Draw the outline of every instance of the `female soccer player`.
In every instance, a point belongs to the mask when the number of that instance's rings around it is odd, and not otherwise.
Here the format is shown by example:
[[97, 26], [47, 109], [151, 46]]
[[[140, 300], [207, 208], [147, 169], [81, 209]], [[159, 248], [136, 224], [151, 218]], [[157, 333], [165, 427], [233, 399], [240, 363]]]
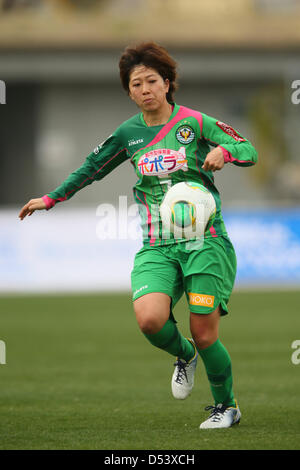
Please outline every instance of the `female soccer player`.
[[[130, 161], [139, 179], [133, 189], [135, 200], [143, 210], [140, 211], [144, 235], [143, 246], [136, 255], [131, 278], [134, 309], [139, 327], [151, 344], [177, 357], [171, 383], [172, 395], [177, 399], [185, 399], [192, 391], [197, 361], [200, 356], [205, 366], [214, 404], [205, 408], [211, 415], [200, 425], [200, 429], [229, 427], [240, 421], [241, 414], [233, 392], [232, 368], [230, 355], [219, 339], [219, 317], [228, 313], [227, 305], [233, 288], [236, 271], [236, 256], [222, 218], [220, 196], [214, 184], [213, 172], [221, 169], [228, 162], [241, 166], [252, 166], [257, 160], [257, 153], [251, 143], [228, 125], [203, 113], [179, 105], [174, 102], [173, 95], [177, 88], [176, 64], [165, 49], [155, 43], [144, 43], [125, 49], [119, 63], [121, 82], [129, 96], [142, 111], [124, 122], [100, 145], [89, 154], [82, 166], [75, 171], [56, 189], [41, 198], [30, 200], [21, 210], [19, 216], [21, 220], [36, 210], [49, 209], [59, 202], [69, 199], [79, 190], [96, 180], [100, 180], [123, 162]], [[216, 215], [205, 231], [202, 247], [192, 241], [171, 237], [164, 238], [161, 223], [153, 209], [159, 205], [169, 187], [181, 181], [194, 181], [202, 184], [210, 191], [216, 202]], [[178, 331], [172, 310], [184, 292], [189, 306], [191, 338], [186, 338]]]

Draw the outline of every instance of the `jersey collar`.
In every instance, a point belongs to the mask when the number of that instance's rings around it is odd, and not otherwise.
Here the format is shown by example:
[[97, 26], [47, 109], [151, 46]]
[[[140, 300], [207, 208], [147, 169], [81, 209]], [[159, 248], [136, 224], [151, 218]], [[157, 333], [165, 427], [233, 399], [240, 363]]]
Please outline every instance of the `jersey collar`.
[[[173, 102], [169, 104], [172, 104], [173, 106], [173, 111], [169, 119], [166, 124], [172, 120], [179, 110], [180, 106]], [[147, 126], [147, 125], [144, 120], [144, 118], [142, 112], [140, 114], [140, 118], [143, 125], [143, 126], [148, 127], [163, 127], [165, 124], [153, 126]]]

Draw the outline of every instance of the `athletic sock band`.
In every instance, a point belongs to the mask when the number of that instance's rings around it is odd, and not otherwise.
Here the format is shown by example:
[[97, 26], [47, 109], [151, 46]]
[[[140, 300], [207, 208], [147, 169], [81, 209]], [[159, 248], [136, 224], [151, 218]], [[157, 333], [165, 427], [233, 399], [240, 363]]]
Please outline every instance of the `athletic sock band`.
[[144, 334], [151, 344], [163, 350], [176, 357], [183, 359], [187, 362], [194, 357], [195, 353], [195, 349], [193, 344], [186, 338], [180, 333], [175, 323], [170, 319], [168, 320], [161, 330], [159, 332], [152, 334]]
[[203, 349], [197, 349], [204, 363], [211, 389], [216, 405], [221, 403], [228, 406], [235, 406], [234, 396], [232, 387], [233, 383], [231, 361], [230, 355], [219, 339], [207, 348]]

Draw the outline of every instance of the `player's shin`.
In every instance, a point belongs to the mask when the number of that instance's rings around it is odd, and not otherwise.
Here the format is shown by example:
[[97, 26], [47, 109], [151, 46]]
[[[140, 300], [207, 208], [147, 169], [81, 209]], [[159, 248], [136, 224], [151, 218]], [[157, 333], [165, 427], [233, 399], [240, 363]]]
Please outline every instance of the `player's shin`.
[[216, 405], [221, 404], [228, 406], [235, 406], [235, 403], [233, 391], [233, 381], [232, 374], [231, 359], [227, 350], [219, 339], [215, 343], [204, 349], [198, 349], [199, 354], [204, 362], [212, 394]]
[[183, 359], [188, 362], [195, 354], [195, 349], [192, 343], [180, 333], [175, 323], [170, 319], [168, 319], [164, 326], [159, 332], [152, 334], [144, 334], [151, 344], [163, 350], [176, 357]]

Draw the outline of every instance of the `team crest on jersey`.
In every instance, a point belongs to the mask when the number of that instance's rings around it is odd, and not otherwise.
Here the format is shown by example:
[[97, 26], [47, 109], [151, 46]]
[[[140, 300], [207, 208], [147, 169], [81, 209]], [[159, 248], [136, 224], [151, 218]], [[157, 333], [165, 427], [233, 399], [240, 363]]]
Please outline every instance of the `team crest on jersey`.
[[186, 157], [185, 148], [181, 147], [178, 151], [171, 149], [158, 149], [152, 150], [141, 156], [138, 161], [138, 166], [139, 172], [143, 175], [154, 176], [158, 176], [160, 177], [179, 170], [187, 171], [188, 169], [187, 161]]
[[195, 138], [195, 133], [191, 126], [185, 125], [183, 125], [179, 127], [176, 132], [176, 137], [179, 142], [183, 144], [188, 144], [192, 142]]

